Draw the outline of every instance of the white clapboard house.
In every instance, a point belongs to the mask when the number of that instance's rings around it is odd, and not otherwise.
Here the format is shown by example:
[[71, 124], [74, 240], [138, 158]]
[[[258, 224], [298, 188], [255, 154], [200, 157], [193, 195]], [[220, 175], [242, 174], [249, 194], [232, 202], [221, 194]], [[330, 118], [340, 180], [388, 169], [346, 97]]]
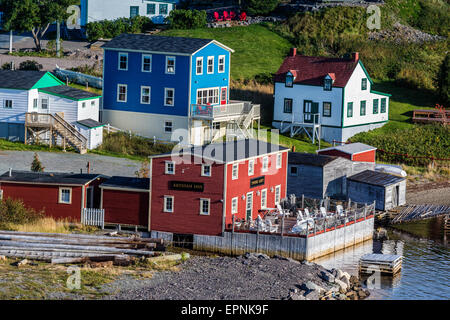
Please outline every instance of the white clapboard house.
[[305, 132], [314, 140], [320, 137], [326, 141], [345, 141], [357, 133], [371, 130], [383, 126], [389, 120], [389, 94], [372, 90], [373, 83], [357, 52], [348, 57], [342, 58], [316, 57], [297, 55], [297, 51], [294, 47], [275, 75], [273, 126], [277, 128], [282, 132], [289, 132], [293, 135]]
[[50, 72], [0, 70], [0, 138], [14, 141], [35, 142], [46, 142], [52, 144], [59, 144], [63, 146], [70, 146], [83, 153], [90, 149], [95, 148], [102, 143], [102, 125], [99, 121], [99, 105], [100, 95], [67, 86]]

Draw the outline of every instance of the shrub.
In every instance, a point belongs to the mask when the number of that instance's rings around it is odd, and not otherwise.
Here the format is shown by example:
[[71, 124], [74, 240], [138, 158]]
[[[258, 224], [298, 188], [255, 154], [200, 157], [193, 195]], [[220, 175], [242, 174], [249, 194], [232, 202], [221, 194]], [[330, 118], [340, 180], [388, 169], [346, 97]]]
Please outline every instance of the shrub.
[[438, 79], [438, 90], [439, 96], [443, 103], [448, 105], [450, 104], [450, 54], [447, 54], [441, 66]]
[[1, 67], [2, 70], [11, 70], [11, 63], [4, 63]]
[[250, 15], [265, 15], [271, 13], [277, 7], [280, 2], [280, 0], [245, 0], [244, 7]]
[[22, 200], [15, 200], [8, 198], [0, 201], [0, 228], [6, 228], [7, 225], [12, 224], [23, 224], [35, 222], [43, 217], [42, 213], [36, 211], [30, 208], [26, 208]]
[[33, 60], [28, 60], [21, 62], [19, 66], [19, 70], [38, 71], [42, 69], [43, 67], [42, 65], [37, 62]]
[[207, 18], [206, 11], [200, 10], [187, 10], [179, 9], [177, 10], [172, 10], [169, 15], [167, 19], [172, 29], [193, 29], [200, 28], [204, 27], [207, 23]]
[[104, 20], [96, 22], [91, 22], [87, 24], [87, 29], [86, 29], [89, 42], [95, 41], [101, 38], [105, 39], [108, 38], [113, 38], [123, 33], [140, 33], [154, 29], [154, 24], [150, 18], [143, 16], [137, 16], [132, 18], [120, 18], [113, 20]]

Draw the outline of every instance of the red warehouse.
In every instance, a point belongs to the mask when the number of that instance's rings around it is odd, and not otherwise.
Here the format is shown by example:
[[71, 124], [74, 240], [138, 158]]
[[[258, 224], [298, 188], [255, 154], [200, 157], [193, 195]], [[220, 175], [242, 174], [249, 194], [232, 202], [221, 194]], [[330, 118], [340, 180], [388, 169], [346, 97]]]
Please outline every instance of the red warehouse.
[[227, 225], [232, 223], [232, 214], [241, 219], [255, 219], [260, 209], [273, 208], [286, 196], [287, 156], [288, 149], [277, 145], [251, 139], [247, 139], [188, 148], [174, 154], [167, 154], [152, 156], [150, 164], [150, 185], [151, 193], [149, 224], [149, 230], [181, 234], [219, 235], [223, 233]]
[[344, 145], [332, 147], [324, 149], [318, 150], [317, 153], [323, 155], [338, 156], [346, 158], [353, 161], [366, 162], [370, 162], [375, 163], [376, 151], [377, 148], [361, 143], [357, 142], [357, 143], [344, 144]]
[[25, 205], [38, 211], [44, 210], [45, 215], [58, 219], [67, 219], [75, 221], [81, 221], [81, 213], [83, 208], [98, 208], [100, 204], [100, 191], [99, 186], [107, 177], [97, 174], [50, 173], [43, 173], [11, 170], [0, 176], [0, 197], [4, 198], [21, 199]]
[[147, 228], [148, 224], [149, 204], [149, 188], [150, 180], [147, 178], [124, 177], [114, 176], [100, 185], [101, 193], [101, 208], [105, 210], [105, 225], [111, 224], [129, 226], [135, 226]]

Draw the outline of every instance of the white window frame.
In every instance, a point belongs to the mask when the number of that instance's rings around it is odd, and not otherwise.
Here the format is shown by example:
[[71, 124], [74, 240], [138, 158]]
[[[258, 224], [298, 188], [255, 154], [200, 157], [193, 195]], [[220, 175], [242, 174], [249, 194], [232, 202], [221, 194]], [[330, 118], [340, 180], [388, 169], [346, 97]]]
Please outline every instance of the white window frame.
[[[70, 187], [61, 187], [59, 188], [58, 199], [58, 203], [61, 204], [71, 204], [72, 202], [72, 188]], [[62, 197], [63, 191], [69, 191], [69, 202], [63, 201]]]
[[[211, 169], [212, 171], [212, 166], [209, 164], [202, 164], [202, 169], [201, 176], [210, 177], [211, 177], [212, 174]], [[204, 170], [206, 168], [204, 167], [209, 167], [209, 174], [206, 174]]]
[[83, 109], [86, 108], [86, 102], [83, 101], [81, 104], [81, 106]]
[[264, 156], [262, 159], [262, 172], [267, 172], [269, 167], [269, 158], [268, 156]]
[[[280, 204], [281, 200], [281, 185], [277, 185], [275, 188], [274, 192], [275, 204], [275, 205]], [[278, 200], [277, 197], [277, 192], [278, 194]]]
[[[124, 71], [128, 71], [128, 61], [129, 63], [128, 57], [128, 53], [123, 52], [119, 52], [118, 55], [118, 70]], [[122, 57], [125, 56], [126, 58], [126, 67], [125, 69], [121, 68], [121, 57]]]
[[[175, 74], [176, 72], [176, 57], [174, 56], [166, 56], [166, 60], [165, 73], [168, 74]], [[169, 72], [168, 69], [168, 63], [169, 59], [172, 59], [173, 57], [174, 63], [173, 68], [173, 72]]]
[[[176, 166], [174, 161], [166, 161], [165, 164], [165, 174], [174, 175], [175, 175], [175, 166]], [[168, 170], [169, 166], [169, 164], [172, 164], [173, 166], [173, 171], [171, 172]]]
[[282, 167], [282, 153], [278, 153], [276, 156], [276, 168], [279, 169]]
[[[239, 175], [239, 164], [236, 163], [232, 165], [232, 180], [237, 180]], [[235, 167], [236, 169], [236, 174], [234, 174], [235, 172]]]
[[[210, 213], [210, 206], [211, 202], [209, 198], [200, 198], [200, 215], [208, 215], [209, 217]], [[208, 212], [206, 213], [203, 212], [203, 205], [206, 200], [208, 204]]]
[[[143, 104], [151, 104], [151, 87], [149, 86], [141, 86], [140, 89], [141, 87], [140, 103]], [[148, 97], [148, 102], [144, 102], [143, 99], [144, 95], [143, 94], [143, 89], [147, 89], [149, 90]]]
[[[42, 98], [41, 101], [41, 109], [43, 109], [48, 110], [49, 108], [49, 98]], [[46, 101], [46, 106], [45, 108], [43, 107], [44, 103], [42, 102]]]
[[[226, 57], [225, 55], [219, 55], [218, 60], [218, 73], [225, 73]], [[223, 59], [223, 63], [219, 62], [222, 60], [220, 59]], [[223, 70], [221, 72], [221, 68], [222, 66]]]
[[[197, 89], [197, 94], [196, 92], [197, 100], [197, 104], [200, 105], [206, 105], [209, 103], [212, 105], [219, 104], [220, 102], [220, 88], [218, 87], [212, 87], [210, 88], [205, 88]], [[202, 92], [201, 97], [199, 97], [199, 92]], [[212, 95], [210, 94], [211, 92], [209, 91], [213, 91]]]
[[[128, 94], [127, 85], [125, 84], [117, 84], [117, 102], [122, 102], [126, 103], [127, 101], [127, 92]], [[120, 87], [125, 87], [125, 100], [121, 100], [119, 99], [120, 95]]]
[[33, 101], [33, 109], [38, 109], [39, 100], [38, 98], [34, 98]]
[[[141, 71], [144, 72], [152, 72], [152, 60], [153, 62], [152, 55], [150, 54], [144, 54], [142, 55], [141, 66]], [[144, 67], [144, 59], [146, 58], [150, 58], [150, 70], [145, 70]]]
[[252, 159], [250, 161], [249, 159], [248, 168], [248, 176], [253, 176], [254, 174], [254, 165], [255, 161], [256, 160]]
[[238, 211], [238, 197], [233, 197], [235, 198], [232, 198], [231, 204], [231, 208], [232, 214], [236, 214]]
[[[267, 190], [266, 188], [261, 190], [261, 209], [266, 209], [267, 207]], [[265, 197], [263, 197], [263, 194], [265, 194]]]
[[91, 100], [91, 104], [90, 102], [91, 106], [91, 107], [95, 107], [96, 103], [96, 100]]
[[[164, 120], [164, 132], [167, 133], [172, 133], [173, 131], [173, 121], [169, 120]], [[170, 121], [170, 126], [167, 126], [167, 125]], [[170, 127], [170, 131], [166, 130]]]
[[[203, 57], [197, 57], [196, 60], [196, 75], [203, 75]], [[201, 66], [200, 64], [201, 70], [201, 71], [199, 74], [198, 69], [199, 65], [198, 64], [199, 61], [201, 61]]]
[[[12, 109], [13, 107], [13, 100], [11, 99], [6, 99], [5, 98], [3, 107], [6, 109]], [[10, 102], [10, 106], [7, 106], [7, 102]]]
[[[207, 74], [214, 74], [214, 56], [208, 56], [207, 61]], [[209, 62], [212, 61], [212, 70], [210, 73], [209, 69], [210, 65]]]
[[[175, 104], [175, 89], [173, 88], [164, 88], [164, 106], [168, 106], [173, 107]], [[166, 103], [167, 99], [167, 93], [169, 90], [173, 91], [173, 93], [172, 104], [168, 104]]]
[[[174, 211], [174, 196], [166, 195], [164, 195], [164, 198], [163, 211], [169, 213], [173, 213]], [[172, 207], [173, 208], [169, 209], [167, 207], [167, 199], [171, 199]]]

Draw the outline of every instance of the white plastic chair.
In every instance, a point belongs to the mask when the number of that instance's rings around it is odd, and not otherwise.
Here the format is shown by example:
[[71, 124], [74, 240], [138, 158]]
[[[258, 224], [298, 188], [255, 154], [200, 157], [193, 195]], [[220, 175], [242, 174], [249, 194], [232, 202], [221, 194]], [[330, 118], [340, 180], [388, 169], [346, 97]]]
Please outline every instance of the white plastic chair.
[[305, 216], [306, 218], [310, 218], [310, 214], [308, 208], [305, 208], [304, 210]]

